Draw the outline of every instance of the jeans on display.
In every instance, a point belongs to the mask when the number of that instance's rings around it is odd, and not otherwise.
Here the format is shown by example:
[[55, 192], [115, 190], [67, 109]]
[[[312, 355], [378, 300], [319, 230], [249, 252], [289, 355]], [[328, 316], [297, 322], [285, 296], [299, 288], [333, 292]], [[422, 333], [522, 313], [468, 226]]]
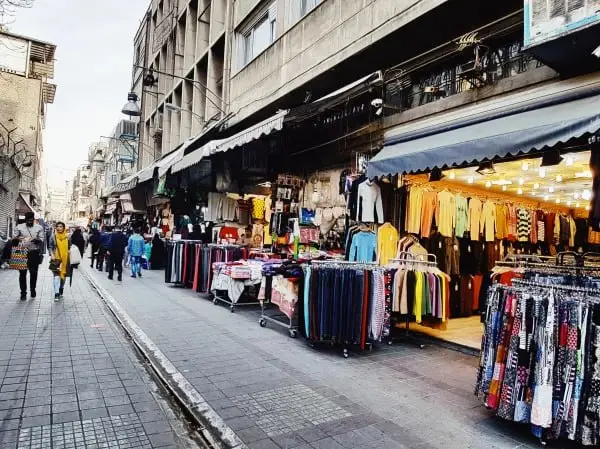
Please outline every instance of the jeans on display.
[[141, 277], [141, 256], [131, 256], [130, 264], [131, 268], [131, 272], [132, 276], [140, 275]]

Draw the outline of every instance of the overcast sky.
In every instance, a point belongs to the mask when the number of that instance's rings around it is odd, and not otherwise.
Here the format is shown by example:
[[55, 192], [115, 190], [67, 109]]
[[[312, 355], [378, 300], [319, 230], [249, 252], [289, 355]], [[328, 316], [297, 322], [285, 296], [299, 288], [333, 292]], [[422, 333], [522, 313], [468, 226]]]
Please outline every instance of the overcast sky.
[[73, 169], [86, 160], [89, 143], [99, 140], [99, 135], [109, 135], [120, 119], [125, 117], [120, 113], [130, 87], [133, 49], [133, 39], [143, 15], [149, 5], [149, 0], [35, 0], [34, 8], [19, 10], [14, 23], [8, 26], [10, 31], [53, 43], [57, 45], [54, 83], [58, 86], [54, 104], [49, 105], [44, 139], [45, 161], [50, 185], [62, 185], [73, 176]]

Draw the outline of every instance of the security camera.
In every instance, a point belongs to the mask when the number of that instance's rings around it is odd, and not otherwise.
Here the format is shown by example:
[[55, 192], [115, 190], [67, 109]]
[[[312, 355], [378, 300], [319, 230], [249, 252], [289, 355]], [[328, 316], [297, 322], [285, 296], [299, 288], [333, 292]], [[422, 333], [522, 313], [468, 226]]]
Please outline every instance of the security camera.
[[379, 98], [378, 98], [371, 101], [371, 105], [376, 108], [380, 108], [383, 104], [383, 100]]
[[595, 57], [600, 58], [600, 46], [598, 46], [592, 53]]

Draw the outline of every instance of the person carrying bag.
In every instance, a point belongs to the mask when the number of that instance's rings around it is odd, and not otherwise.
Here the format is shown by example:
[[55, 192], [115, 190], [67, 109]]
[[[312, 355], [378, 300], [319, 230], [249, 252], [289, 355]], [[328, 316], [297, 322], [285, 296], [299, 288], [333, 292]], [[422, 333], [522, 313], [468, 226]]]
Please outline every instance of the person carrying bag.
[[26, 300], [27, 296], [27, 271], [30, 276], [29, 282], [31, 297], [32, 299], [36, 297], [36, 290], [39, 266], [43, 257], [42, 253], [44, 233], [42, 226], [35, 222], [35, 216], [33, 212], [27, 212], [25, 215], [25, 222], [17, 226], [13, 237], [10, 263], [10, 267], [19, 271], [19, 281], [21, 293], [21, 300]]
[[65, 224], [61, 222], [57, 222], [55, 226], [55, 232], [51, 235], [49, 243], [49, 253], [52, 258], [49, 265], [49, 269], [53, 272], [54, 276], [53, 282], [54, 300], [59, 301], [63, 297], [65, 281], [69, 270], [69, 264], [70, 244], [67, 232], [66, 231]]

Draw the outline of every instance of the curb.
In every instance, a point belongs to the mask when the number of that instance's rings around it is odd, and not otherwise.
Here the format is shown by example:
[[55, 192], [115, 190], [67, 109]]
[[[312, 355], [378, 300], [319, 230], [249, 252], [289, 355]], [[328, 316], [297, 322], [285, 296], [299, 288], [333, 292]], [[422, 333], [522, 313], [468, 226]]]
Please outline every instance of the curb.
[[93, 275], [86, 269], [80, 271], [105, 303], [115, 317], [164, 383], [171, 391], [185, 408], [189, 415], [194, 418], [201, 429], [203, 435], [212, 447], [216, 448], [224, 446], [230, 449], [249, 449], [194, 387], [170, 361], [159, 348], [118, 303], [110, 293], [100, 285]]

